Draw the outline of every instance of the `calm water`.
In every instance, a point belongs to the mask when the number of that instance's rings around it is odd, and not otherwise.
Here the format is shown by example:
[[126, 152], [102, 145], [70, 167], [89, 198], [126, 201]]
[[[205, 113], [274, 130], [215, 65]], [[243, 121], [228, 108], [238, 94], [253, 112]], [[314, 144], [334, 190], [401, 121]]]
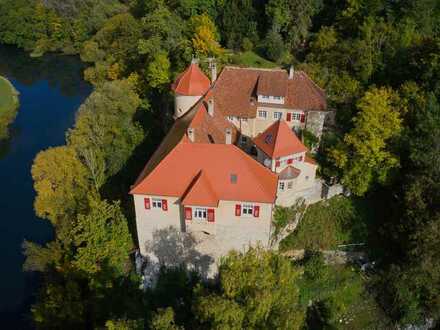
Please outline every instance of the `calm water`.
[[82, 79], [82, 66], [77, 58], [56, 56], [47, 56], [40, 59], [31, 59], [25, 53], [14, 48], [0, 46], [0, 75], [6, 76], [20, 93], [20, 106], [16, 120], [12, 126], [10, 139], [0, 145], [0, 245], [1, 255], [0, 290], [0, 306], [1, 328], [25, 328], [29, 326], [27, 314], [35, 293], [36, 275], [22, 273], [22, 266], [24, 259], [22, 254], [21, 245], [24, 239], [43, 243], [52, 238], [52, 230], [47, 222], [36, 217], [33, 210], [34, 193], [30, 171], [33, 160], [38, 152], [51, 146], [64, 145], [66, 130], [72, 126], [76, 110], [92, 90]]

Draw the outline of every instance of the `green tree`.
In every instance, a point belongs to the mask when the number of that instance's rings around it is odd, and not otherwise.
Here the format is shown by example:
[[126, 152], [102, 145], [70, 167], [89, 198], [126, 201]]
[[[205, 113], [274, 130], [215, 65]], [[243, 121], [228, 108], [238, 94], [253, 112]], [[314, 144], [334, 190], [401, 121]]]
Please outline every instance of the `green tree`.
[[88, 175], [86, 167], [82, 164], [73, 148], [72, 147], [59, 147], [51, 148], [38, 154], [35, 159], [31, 170], [36, 196], [34, 205], [37, 216], [50, 220], [55, 225], [70, 218], [76, 214], [86, 210], [88, 204], [87, 197], [90, 193], [91, 188], [88, 179]]
[[98, 88], [92, 93], [80, 108], [77, 116], [75, 127], [68, 132], [68, 144], [76, 150], [85, 166], [96, 189], [100, 188], [107, 179], [120, 171], [135, 148], [143, 138], [143, 131], [139, 124], [133, 120], [140, 103], [138, 95], [133, 90], [132, 84], [128, 81], [110, 81]]
[[331, 156], [334, 160], [335, 164], [343, 171], [342, 181], [351, 191], [357, 195], [362, 195], [371, 187], [373, 183], [385, 183], [390, 179], [391, 171], [399, 167], [399, 159], [393, 151], [391, 143], [399, 136], [402, 129], [401, 124], [400, 109], [395, 108], [398, 103], [398, 97], [392, 90], [385, 88], [378, 89], [374, 88], [365, 93], [356, 105], [359, 111], [353, 120], [354, 128], [344, 136], [344, 142], [340, 144], [335, 148], [331, 150]]
[[253, 248], [244, 254], [232, 252], [223, 260], [220, 266], [220, 292], [207, 293], [200, 287], [196, 293], [195, 313], [197, 318], [209, 327], [215, 329], [226, 328], [237, 329], [250, 328], [299, 329], [302, 324], [304, 313], [299, 303], [299, 295], [297, 283], [300, 275], [300, 270], [292, 266], [291, 262], [286, 258], [260, 248]]
[[183, 329], [183, 328], [176, 325], [174, 319], [174, 312], [172, 308], [168, 307], [169, 308], [160, 309], [156, 312], [154, 314], [152, 319], [150, 323], [150, 329], [155, 330], [176, 330]]
[[125, 275], [129, 269], [129, 255], [133, 247], [132, 243], [131, 236], [128, 230], [127, 220], [123, 214], [118, 203], [110, 203], [106, 201], [91, 201], [90, 213], [83, 215], [79, 215], [72, 229], [72, 233], [76, 250], [73, 263], [74, 267], [88, 274], [95, 274], [99, 272], [108, 273], [105, 276]]
[[313, 15], [317, 13], [322, 5], [320, 0], [309, 1], [307, 0], [269, 0], [266, 6], [266, 12], [267, 18], [271, 27], [278, 26], [289, 51], [300, 45], [308, 38], [309, 32], [312, 22]]

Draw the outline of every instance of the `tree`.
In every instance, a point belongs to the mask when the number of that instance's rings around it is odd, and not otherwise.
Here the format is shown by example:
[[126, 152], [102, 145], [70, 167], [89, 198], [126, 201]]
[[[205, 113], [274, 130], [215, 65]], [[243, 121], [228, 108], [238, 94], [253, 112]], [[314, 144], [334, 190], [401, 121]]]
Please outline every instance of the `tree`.
[[111, 203], [104, 201], [95, 200], [91, 202], [90, 213], [83, 215], [79, 215], [72, 229], [72, 234], [74, 238], [74, 245], [76, 249], [73, 264], [75, 268], [91, 275], [101, 272], [107, 277], [122, 275], [126, 274], [130, 264], [129, 255], [133, 247], [130, 233], [128, 230], [127, 220], [123, 214], [118, 203]]
[[75, 127], [68, 132], [68, 144], [75, 149], [83, 162], [94, 185], [97, 190], [104, 184], [107, 179], [120, 171], [135, 148], [143, 138], [143, 131], [139, 124], [134, 121], [135, 114], [140, 104], [140, 100], [137, 94], [133, 91], [133, 87], [129, 81], [111, 81], [98, 88], [92, 93], [80, 108], [76, 120]]
[[299, 295], [297, 283], [301, 271], [294, 267], [288, 259], [272, 252], [266, 251], [261, 248], [251, 248], [247, 253], [243, 254], [235, 252], [230, 252], [220, 265], [219, 292], [208, 293], [199, 287], [196, 293], [195, 312], [197, 318], [210, 328], [214, 329], [227, 328], [239, 329], [246, 328], [296, 329], [301, 327], [304, 315], [304, 311], [299, 304]]
[[274, 61], [279, 61], [282, 57], [285, 51], [285, 46], [281, 35], [276, 27], [273, 27], [268, 33], [265, 38], [266, 56], [270, 59]]
[[228, 1], [222, 1], [217, 5], [219, 14], [218, 21], [219, 30], [222, 32], [222, 43], [226, 45], [226, 47], [233, 49], [240, 49], [244, 38], [247, 38], [255, 44], [258, 40], [257, 28], [258, 14], [256, 11], [252, 0], [230, 0]]
[[82, 164], [73, 148], [64, 146], [51, 148], [38, 154], [35, 159], [31, 170], [36, 196], [34, 205], [37, 216], [50, 220], [55, 225], [70, 218], [78, 213], [85, 211], [88, 205], [87, 197], [90, 193], [90, 187], [88, 179], [88, 173], [86, 167]]
[[176, 330], [183, 329], [183, 328], [176, 325], [174, 319], [174, 313], [173, 308], [169, 307], [164, 309], [160, 309], [155, 313], [154, 313], [153, 317], [150, 323], [150, 329], [155, 330]]
[[317, 0], [312, 1], [304, 0], [269, 0], [266, 6], [266, 13], [269, 23], [272, 28], [276, 26], [279, 28], [284, 40], [290, 51], [302, 44], [307, 39], [312, 22], [312, 16], [318, 12], [321, 6], [321, 1]]
[[192, 39], [191, 37], [194, 53], [199, 57], [219, 57], [223, 54], [223, 50], [220, 45], [218, 41], [219, 37], [216, 26], [211, 20], [207, 14], [203, 14], [201, 15], [193, 16], [189, 22], [191, 29]]
[[357, 195], [362, 195], [371, 187], [373, 183], [386, 183], [390, 178], [392, 170], [399, 167], [399, 159], [392, 151], [392, 142], [399, 136], [402, 129], [399, 109], [395, 109], [398, 102], [398, 97], [392, 90], [385, 88], [373, 88], [365, 93], [365, 95], [357, 102], [358, 113], [353, 120], [354, 127], [350, 132], [345, 135], [343, 143], [341, 143], [335, 148], [331, 150], [331, 156], [336, 164], [343, 172], [342, 181], [351, 191]]
[[401, 248], [405, 257], [401, 264], [396, 263], [387, 269], [384, 282], [393, 283], [391, 287], [387, 289], [391, 297], [390, 308], [395, 318], [406, 324], [421, 321], [425, 315], [435, 318], [440, 317], [440, 269], [438, 261], [440, 257], [440, 184], [439, 180], [440, 174], [440, 104], [432, 93], [427, 100], [425, 108], [419, 109], [415, 116], [414, 129], [410, 132], [405, 141], [408, 146], [408, 157], [404, 165], [405, 176], [402, 189], [403, 195], [403, 215], [401, 221], [397, 221], [391, 229], [397, 231]]

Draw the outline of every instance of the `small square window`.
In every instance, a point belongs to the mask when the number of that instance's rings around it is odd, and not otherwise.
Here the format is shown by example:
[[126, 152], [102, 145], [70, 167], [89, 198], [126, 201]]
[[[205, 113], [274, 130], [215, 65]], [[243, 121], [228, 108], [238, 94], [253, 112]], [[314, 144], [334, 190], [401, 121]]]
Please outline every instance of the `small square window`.
[[242, 207], [242, 211], [243, 215], [253, 215], [253, 205], [251, 204], [243, 204]]
[[240, 139], [241, 139], [241, 143], [244, 144], [248, 143], [247, 142], [247, 137], [242, 135]]
[[283, 182], [279, 182], [279, 189], [280, 191], [284, 191], [285, 185], [285, 183]]
[[160, 199], [153, 198], [152, 203], [152, 207], [154, 208], [158, 208], [162, 209], [162, 200]]
[[301, 115], [300, 113], [292, 113], [292, 119], [298, 121], [300, 121]]
[[274, 119], [278, 120], [282, 118], [282, 112], [274, 112]]
[[258, 115], [261, 119], [262, 118], [266, 119], [267, 117], [267, 111], [261, 110], [258, 111]]
[[205, 208], [195, 208], [194, 211], [194, 217], [195, 219], [206, 220], [207, 218], [207, 209]]

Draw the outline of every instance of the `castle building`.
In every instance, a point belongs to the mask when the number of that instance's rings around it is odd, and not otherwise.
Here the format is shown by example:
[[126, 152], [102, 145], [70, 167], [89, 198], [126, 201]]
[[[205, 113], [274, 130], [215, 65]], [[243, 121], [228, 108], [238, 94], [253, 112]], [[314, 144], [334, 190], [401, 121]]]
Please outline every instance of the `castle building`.
[[324, 92], [303, 72], [247, 68], [225, 67], [215, 81], [211, 82], [194, 61], [176, 80], [172, 86], [175, 96], [175, 121], [172, 127], [137, 179], [130, 192], [134, 199], [137, 229], [140, 250], [143, 255], [147, 254], [147, 246], [154, 237], [154, 232], [171, 226], [182, 232], [201, 232], [213, 236], [224, 250], [241, 249], [258, 242], [268, 245], [272, 226], [272, 216], [275, 205], [290, 206], [315, 184], [316, 163], [307, 154], [308, 150], [294, 132], [306, 128], [317, 135], [321, 134], [327, 110]]

